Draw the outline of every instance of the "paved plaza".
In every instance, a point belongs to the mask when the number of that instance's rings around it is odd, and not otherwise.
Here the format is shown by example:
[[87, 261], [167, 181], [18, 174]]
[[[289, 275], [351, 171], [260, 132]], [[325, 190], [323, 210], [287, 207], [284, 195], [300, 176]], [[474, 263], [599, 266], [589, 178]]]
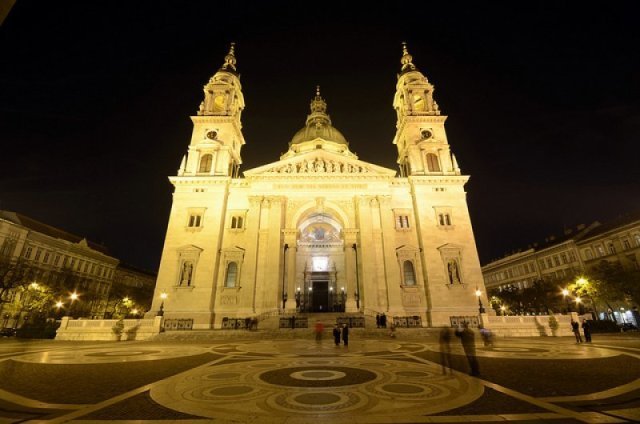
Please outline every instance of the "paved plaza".
[[497, 422], [505, 421], [566, 423], [577, 422], [640, 422], [640, 338], [639, 334], [595, 335], [593, 344], [577, 345], [572, 338], [499, 339], [491, 348], [478, 343], [477, 355], [480, 366], [480, 377], [470, 376], [466, 359], [457, 338], [452, 343], [452, 370], [443, 374], [436, 331], [420, 338], [401, 334], [393, 340], [381, 332], [379, 336], [353, 334], [349, 346], [335, 346], [329, 337], [318, 344], [307, 335], [271, 340], [257, 333], [222, 339], [184, 339], [149, 342], [80, 342], [0, 340], [0, 423], [49, 422], [99, 423], [125, 421], [164, 423], [366, 423]]

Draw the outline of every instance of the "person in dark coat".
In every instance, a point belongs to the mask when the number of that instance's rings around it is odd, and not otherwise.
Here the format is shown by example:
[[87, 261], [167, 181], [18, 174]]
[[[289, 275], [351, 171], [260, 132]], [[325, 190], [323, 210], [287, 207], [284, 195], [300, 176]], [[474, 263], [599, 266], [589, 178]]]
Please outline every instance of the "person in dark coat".
[[583, 342], [581, 337], [579, 327], [580, 329], [579, 323], [573, 320], [572, 319], [571, 324], [572, 330], [576, 339], [577, 344], [578, 343], [582, 343]]
[[340, 345], [341, 332], [339, 326], [336, 324], [333, 329], [333, 334], [335, 345], [338, 346]]
[[470, 329], [467, 322], [464, 322], [461, 329], [456, 330], [456, 336], [460, 338], [463, 348], [471, 369], [470, 375], [475, 376], [479, 376], [479, 365], [476, 357], [475, 336], [474, 332]]
[[348, 346], [349, 336], [349, 328], [347, 324], [344, 324], [342, 331], [342, 339], [345, 346]]
[[381, 324], [381, 318], [380, 314], [376, 314], [376, 324], [377, 328], [380, 328]]
[[585, 342], [589, 343], [592, 341], [591, 338], [591, 330], [589, 321], [585, 319], [583, 319], [582, 323], [582, 327], [585, 339]]
[[386, 328], [387, 326], [387, 318], [385, 314], [386, 313], [382, 313], [382, 315], [380, 317], [380, 324], [382, 328]]

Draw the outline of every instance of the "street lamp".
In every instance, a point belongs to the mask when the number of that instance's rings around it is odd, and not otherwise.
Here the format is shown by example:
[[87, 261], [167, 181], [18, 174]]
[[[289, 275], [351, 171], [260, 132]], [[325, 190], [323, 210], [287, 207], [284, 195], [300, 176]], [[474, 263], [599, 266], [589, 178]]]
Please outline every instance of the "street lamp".
[[578, 296], [575, 299], [576, 305], [576, 309], [577, 307], [579, 313], [583, 313], [584, 311], [581, 312], [580, 310], [581, 310], [582, 299]]
[[163, 292], [160, 294], [160, 298], [162, 299], [161, 303], [157, 316], [163, 316], [164, 314], [164, 304], [165, 298], [166, 300], [168, 296], [167, 293]]
[[359, 312], [360, 307], [360, 303], [359, 284], [359, 277], [358, 260], [357, 245], [354, 243], [352, 246], [355, 255], [356, 277], [356, 290], [354, 296], [356, 303], [356, 307]]
[[479, 308], [479, 312], [480, 314], [484, 314], [485, 312], [485, 310], [481, 301], [481, 297], [482, 293], [478, 288], [476, 288], [475, 295], [477, 296], [478, 300]]
[[569, 290], [565, 288], [565, 289], [562, 290], [563, 299], [564, 298], [567, 305], [567, 312], [571, 312], [571, 309], [568, 297], [569, 293]]
[[506, 308], [504, 305], [500, 307], [500, 309], [502, 313], [503, 316], [505, 316]]

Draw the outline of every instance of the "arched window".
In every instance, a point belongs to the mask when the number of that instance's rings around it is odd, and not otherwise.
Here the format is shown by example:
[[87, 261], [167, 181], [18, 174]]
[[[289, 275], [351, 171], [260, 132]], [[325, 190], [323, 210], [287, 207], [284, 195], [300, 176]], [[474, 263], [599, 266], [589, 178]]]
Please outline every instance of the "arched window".
[[441, 171], [439, 163], [438, 158], [435, 154], [431, 153], [429, 153], [426, 155], [428, 171], [431, 172], [439, 172]]
[[200, 164], [198, 172], [201, 173], [207, 173], [211, 171], [212, 163], [212, 155], [210, 154], [206, 154], [204, 155], [203, 155], [200, 161]]
[[227, 267], [226, 277], [225, 282], [225, 287], [235, 287], [236, 285], [237, 273], [237, 266], [236, 262], [230, 262]]
[[404, 277], [404, 285], [414, 285], [416, 284], [415, 273], [413, 265], [411, 261], [405, 261], [403, 265]]

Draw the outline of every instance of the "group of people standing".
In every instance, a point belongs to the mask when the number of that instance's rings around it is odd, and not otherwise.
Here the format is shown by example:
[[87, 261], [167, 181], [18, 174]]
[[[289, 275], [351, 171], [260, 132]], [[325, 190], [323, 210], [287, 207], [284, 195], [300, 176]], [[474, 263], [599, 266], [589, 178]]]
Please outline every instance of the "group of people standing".
[[[584, 319], [583, 318], [581, 326], [584, 334], [585, 342], [589, 343], [592, 341], [591, 336], [591, 326], [588, 320]], [[583, 340], [580, 334], [580, 324], [572, 319], [571, 324], [572, 330], [574, 334], [576, 339], [576, 343], [583, 343]]]
[[[342, 325], [336, 324], [334, 327], [332, 332], [334, 340], [336, 346], [339, 346], [342, 340], [344, 346], [348, 346], [349, 338], [349, 326], [346, 324]], [[316, 342], [321, 343], [322, 337], [324, 330], [324, 326], [321, 321], [317, 321], [314, 330], [315, 334]]]
[[[466, 357], [470, 367], [470, 375], [477, 376], [480, 374], [478, 361], [476, 357], [475, 336], [474, 332], [469, 327], [468, 323], [464, 322], [462, 327], [456, 329], [455, 334], [460, 340]], [[442, 371], [443, 375], [449, 374], [453, 373], [452, 368], [453, 368], [451, 352], [451, 342], [454, 333], [451, 328], [446, 327], [441, 330], [439, 340]]]

